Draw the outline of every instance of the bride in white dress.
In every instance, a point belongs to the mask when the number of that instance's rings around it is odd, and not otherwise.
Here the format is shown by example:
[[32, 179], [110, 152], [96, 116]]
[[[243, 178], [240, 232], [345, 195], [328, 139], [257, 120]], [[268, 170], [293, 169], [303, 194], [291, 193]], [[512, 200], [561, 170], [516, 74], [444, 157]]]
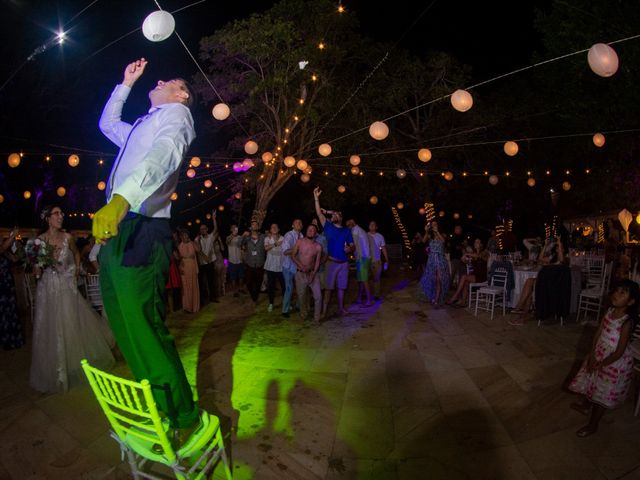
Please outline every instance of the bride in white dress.
[[86, 381], [80, 363], [81, 359], [85, 358], [93, 365], [102, 369], [109, 369], [115, 362], [111, 348], [115, 343], [110, 329], [106, 322], [87, 302], [77, 289], [77, 276], [79, 256], [71, 235], [61, 230], [64, 214], [58, 206], [45, 208], [40, 216], [49, 228], [38, 237], [54, 247], [54, 258], [57, 264], [43, 270], [37, 286], [36, 302], [32, 348], [32, 360], [29, 383], [34, 389], [44, 392], [61, 392]]

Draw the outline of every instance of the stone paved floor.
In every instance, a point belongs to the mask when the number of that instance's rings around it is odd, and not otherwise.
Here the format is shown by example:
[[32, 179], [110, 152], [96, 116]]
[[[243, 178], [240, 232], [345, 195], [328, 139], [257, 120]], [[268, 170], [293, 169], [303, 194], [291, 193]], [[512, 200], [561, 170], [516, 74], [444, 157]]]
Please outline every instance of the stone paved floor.
[[[201, 406], [220, 416], [228, 438], [236, 478], [287, 479], [640, 479], [640, 417], [634, 417], [631, 398], [621, 409], [606, 414], [598, 434], [582, 440], [573, 434], [586, 420], [568, 407], [573, 397], [560, 388], [582, 358], [594, 329], [575, 324], [511, 327], [501, 315], [475, 317], [462, 309], [435, 309], [415, 301], [415, 284], [386, 282], [384, 301], [370, 308], [352, 307], [354, 314], [317, 325], [293, 317], [287, 321], [275, 313], [267, 314], [264, 299], [255, 310], [247, 297], [227, 297], [219, 304], [207, 306], [197, 315], [176, 314], [169, 319], [189, 375], [197, 383]], [[114, 442], [107, 436], [107, 423], [87, 386], [64, 394], [42, 395], [27, 387], [30, 351], [27, 346], [20, 351], [0, 352], [0, 479], [112, 479], [129, 477]], [[123, 363], [116, 366], [115, 374], [129, 375]]]

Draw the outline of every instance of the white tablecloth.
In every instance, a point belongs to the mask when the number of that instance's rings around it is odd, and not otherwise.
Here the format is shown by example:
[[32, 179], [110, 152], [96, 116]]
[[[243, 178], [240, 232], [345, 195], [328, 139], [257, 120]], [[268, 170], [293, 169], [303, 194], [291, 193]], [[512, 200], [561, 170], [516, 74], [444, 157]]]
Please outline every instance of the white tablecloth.
[[517, 267], [513, 269], [514, 279], [514, 287], [511, 293], [511, 296], [509, 304], [510, 307], [515, 308], [520, 298], [524, 285], [529, 278], [536, 278], [539, 270], [538, 268], [530, 270], [518, 269]]

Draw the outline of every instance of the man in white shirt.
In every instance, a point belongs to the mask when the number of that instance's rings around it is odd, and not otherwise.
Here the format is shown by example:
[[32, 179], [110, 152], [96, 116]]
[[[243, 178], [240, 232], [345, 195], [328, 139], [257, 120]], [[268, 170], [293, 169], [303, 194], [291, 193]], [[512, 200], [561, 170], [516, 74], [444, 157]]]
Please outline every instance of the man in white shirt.
[[226, 239], [226, 243], [228, 248], [229, 274], [229, 278], [231, 285], [234, 290], [234, 297], [238, 297], [240, 292], [240, 286], [244, 276], [244, 267], [242, 257], [242, 252], [241, 248], [242, 238], [238, 233], [238, 229], [237, 225], [233, 224], [231, 226], [231, 233]]
[[371, 292], [369, 286], [369, 274], [371, 267], [371, 249], [369, 236], [352, 218], [346, 222], [346, 226], [350, 228], [354, 240], [356, 251], [356, 274], [359, 287], [357, 301], [360, 302], [364, 294], [365, 299], [362, 304], [364, 306], [370, 306], [373, 304], [371, 296]]
[[381, 234], [377, 232], [377, 222], [371, 221], [369, 225], [369, 230], [368, 234], [371, 241], [372, 253], [372, 268], [373, 290], [374, 298], [379, 299], [380, 297], [380, 280], [382, 271], [387, 269], [388, 265], [388, 257], [385, 240]]
[[216, 297], [215, 274], [214, 263], [216, 259], [214, 248], [214, 236], [208, 232], [208, 228], [205, 224], [201, 224], [199, 230], [200, 232], [194, 241], [199, 245], [200, 249], [198, 253], [200, 297], [201, 299], [209, 298], [209, 301], [217, 303], [220, 300]]
[[100, 279], [105, 309], [118, 344], [135, 378], [150, 380], [157, 405], [169, 418], [173, 427], [178, 429], [178, 438], [185, 438], [198, 424], [199, 412], [172, 337], [165, 325], [164, 297], [172, 244], [170, 225], [171, 196], [177, 186], [180, 168], [185, 153], [195, 137], [192, 117], [189, 109], [194, 99], [191, 89], [183, 79], [160, 81], [148, 94], [152, 106], [148, 114], [131, 125], [121, 120], [122, 108], [134, 84], [144, 72], [147, 62], [143, 57], [125, 67], [123, 83], [116, 86], [103, 111], [99, 125], [102, 132], [120, 148], [112, 168], [106, 192], [108, 203], [97, 212], [93, 219], [93, 233], [98, 243], [103, 243], [100, 253]]
[[295, 276], [297, 269], [296, 265], [292, 259], [293, 249], [298, 239], [302, 238], [301, 232], [303, 225], [301, 219], [295, 219], [292, 224], [292, 230], [286, 233], [282, 245], [283, 256], [282, 268], [285, 284], [285, 291], [283, 295], [282, 315], [286, 317], [290, 315], [291, 300], [293, 291]]

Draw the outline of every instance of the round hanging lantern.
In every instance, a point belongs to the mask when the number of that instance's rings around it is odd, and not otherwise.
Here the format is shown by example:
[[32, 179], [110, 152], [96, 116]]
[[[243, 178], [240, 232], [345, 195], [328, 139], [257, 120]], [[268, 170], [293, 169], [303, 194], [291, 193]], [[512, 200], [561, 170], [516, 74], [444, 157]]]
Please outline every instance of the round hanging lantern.
[[190, 178], [194, 178], [196, 176], [196, 172], [193, 168], [189, 168], [186, 172], [187, 177]]
[[264, 152], [261, 157], [264, 163], [265, 162], [269, 162], [273, 159], [273, 155], [272, 153], [267, 151], [268, 152]]
[[243, 170], [242, 163], [240, 162], [234, 162], [233, 167], [233, 171], [237, 173], [241, 172]]
[[146, 17], [143, 23], [142, 28], [143, 35], [149, 40], [153, 42], [159, 42], [168, 38], [173, 32], [175, 28], [175, 21], [173, 17], [169, 12], [162, 10], [154, 11]]
[[425, 148], [418, 150], [418, 157], [420, 161], [425, 162], [425, 163], [430, 161], [432, 157], [432, 154], [430, 150], [426, 148]]
[[192, 159], [190, 161], [190, 166], [195, 167], [199, 167], [201, 164], [201, 159], [198, 157], [192, 157]]
[[13, 153], [9, 155], [8, 159], [8, 163], [11, 168], [15, 168], [19, 166], [21, 162], [21, 158], [19, 154], [15, 153]]
[[23, 194], [24, 199], [28, 199], [27, 200], [31, 198], [31, 192], [27, 190]]
[[219, 103], [214, 106], [212, 110], [212, 114], [215, 119], [220, 121], [225, 120], [229, 117], [230, 113], [230, 109], [228, 105], [224, 103]]
[[369, 200], [372, 205], [376, 205], [378, 202], [378, 197], [374, 195], [375, 196], [371, 196]]
[[460, 214], [456, 212], [453, 214], [453, 218], [456, 220], [458, 220], [460, 218]]
[[219, 211], [221, 212], [225, 210], [225, 209], [224, 205], [219, 205], [218, 208]]
[[517, 143], [513, 141], [507, 141], [504, 145], [503, 149], [504, 149], [505, 154], [509, 156], [515, 156], [518, 152], [519, 148]]
[[106, 183], [103, 181], [99, 181], [97, 185], [98, 190], [103, 191], [104, 191], [106, 187]]
[[406, 170], [402, 169], [397, 169], [396, 174], [399, 179], [404, 179], [406, 176]]
[[470, 93], [465, 90], [457, 89], [451, 96], [451, 103], [454, 109], [460, 112], [466, 112], [472, 107], [473, 103], [473, 99]]
[[201, 222], [201, 221], [198, 217], [195, 221], [196, 224], [200, 224]]
[[446, 171], [444, 174], [444, 179], [447, 181], [452, 181], [454, 177], [454, 174], [450, 171]]
[[352, 166], [350, 170], [353, 175], [358, 175], [360, 172], [360, 170], [358, 166]]
[[254, 166], [254, 163], [252, 159], [246, 158], [248, 159], [244, 159], [242, 163], [242, 169], [244, 170], [248, 170]]
[[441, 218], [445, 217], [445, 213], [444, 211], [440, 211], [438, 215], [439, 215], [440, 219]]
[[205, 188], [211, 188], [213, 184], [213, 182], [209, 179], [208, 179], [204, 181], [204, 184]]
[[175, 192], [174, 191], [171, 195], [170, 199], [173, 201], [177, 200], [178, 196], [179, 195]]
[[339, 193], [344, 193], [346, 191], [346, 187], [343, 185], [339, 185], [337, 189]]
[[296, 167], [300, 170], [304, 171], [308, 166], [308, 162], [306, 160], [302, 159], [296, 163]]
[[304, 171], [304, 173], [311, 175], [309, 174], [311, 174], [313, 170], [311, 166], [308, 166]]
[[321, 144], [318, 149], [319, 153], [321, 156], [325, 157], [331, 154], [332, 148], [328, 143], [324, 143], [326, 144]]
[[68, 162], [69, 166], [74, 167], [78, 166], [80, 162], [79, 156], [75, 154], [73, 154], [68, 157]]
[[618, 69], [619, 63], [618, 57], [614, 49], [603, 43], [598, 43], [591, 47], [588, 52], [588, 63], [593, 72], [602, 77], [609, 77], [615, 74]]
[[287, 167], [293, 167], [296, 163], [296, 161], [294, 157], [292, 156], [286, 156], [284, 160], [284, 165]]
[[533, 178], [529, 178], [528, 177], [527, 184], [530, 187], [534, 187], [536, 183], [535, 179]]
[[65, 187], [61, 186], [57, 188], [56, 192], [59, 197], [64, 197], [66, 193], [66, 191]]
[[492, 185], [497, 185], [499, 181], [499, 178], [495, 175], [491, 175], [489, 178], [489, 183]]
[[240, 200], [242, 197], [242, 193], [240, 192], [236, 192], [234, 195], [235, 199]]
[[404, 208], [404, 204], [402, 202], [398, 202], [397, 205], [397, 209], [401, 210], [402, 209]]
[[369, 129], [370, 136], [377, 140], [384, 140], [388, 136], [389, 132], [389, 128], [385, 123], [380, 121], [375, 121], [377, 122], [372, 123]]
[[4, 202], [4, 196], [0, 194], [0, 204]]
[[594, 134], [592, 139], [595, 146], [600, 147], [604, 145], [606, 140], [604, 135], [601, 133], [597, 133], [595, 134]]
[[257, 153], [258, 149], [258, 145], [255, 141], [251, 140], [250, 140], [245, 143], [244, 148], [245, 152], [250, 155]]
[[358, 166], [361, 162], [361, 158], [357, 155], [352, 155], [349, 160], [350, 164], [354, 166]]
[[569, 191], [570, 190], [572, 186], [571, 186], [570, 182], [566, 181], [564, 181], [562, 185], [563, 190], [565, 191]]
[[310, 181], [310, 175], [305, 173], [301, 175], [300, 180], [304, 183], [306, 183]]
[[205, 216], [208, 220], [212, 218], [212, 215], [209, 213], [208, 212]]
[[421, 215], [425, 215], [426, 213], [426, 209], [422, 207], [420, 209], [419, 207], [418, 213]]

